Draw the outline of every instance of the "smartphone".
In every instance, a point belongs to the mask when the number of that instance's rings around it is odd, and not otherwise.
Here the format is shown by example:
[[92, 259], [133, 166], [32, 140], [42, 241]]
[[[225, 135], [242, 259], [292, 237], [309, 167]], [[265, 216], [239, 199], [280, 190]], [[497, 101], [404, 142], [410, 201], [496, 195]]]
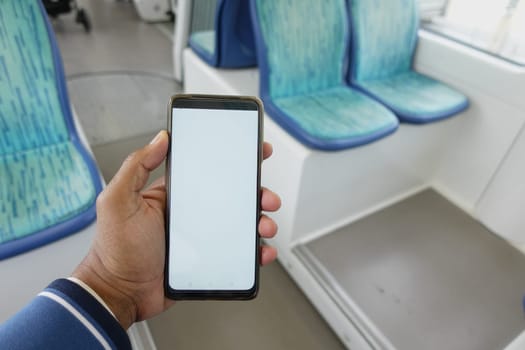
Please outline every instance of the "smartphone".
[[170, 99], [168, 115], [168, 128], [170, 139], [166, 170], [167, 203], [166, 210], [166, 243], [165, 288], [167, 297], [174, 299], [251, 299], [257, 295], [259, 280], [259, 237], [257, 228], [260, 214], [260, 177], [262, 157], [263, 109], [262, 102], [254, 97], [207, 95], [175, 95]]

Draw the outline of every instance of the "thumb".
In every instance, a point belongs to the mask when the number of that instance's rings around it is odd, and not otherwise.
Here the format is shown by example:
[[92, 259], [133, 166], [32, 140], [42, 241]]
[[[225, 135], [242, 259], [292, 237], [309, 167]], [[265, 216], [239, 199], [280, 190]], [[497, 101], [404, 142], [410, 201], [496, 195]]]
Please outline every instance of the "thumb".
[[139, 192], [143, 189], [147, 182], [150, 172], [157, 168], [162, 163], [166, 156], [169, 142], [167, 132], [162, 129], [149, 144], [128, 156], [117, 173], [108, 186], [119, 195], [120, 198], [124, 198], [131, 193], [135, 192]]

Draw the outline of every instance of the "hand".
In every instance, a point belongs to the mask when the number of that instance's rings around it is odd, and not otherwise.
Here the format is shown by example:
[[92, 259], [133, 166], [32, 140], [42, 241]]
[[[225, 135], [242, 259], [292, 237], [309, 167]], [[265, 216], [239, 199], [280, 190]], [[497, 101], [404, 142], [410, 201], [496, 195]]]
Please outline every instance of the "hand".
[[[166, 192], [164, 178], [159, 179], [145, 189], [149, 173], [162, 164], [166, 156], [169, 141], [166, 131], [161, 131], [150, 144], [130, 155], [112, 180], [97, 199], [97, 232], [89, 252], [72, 275], [90, 286], [108, 305], [125, 330], [135, 322], [150, 318], [166, 310], [174, 302], [164, 297], [165, 221]], [[280, 198], [268, 189], [262, 189], [261, 206], [264, 211], [277, 211], [280, 206]], [[263, 238], [271, 238], [277, 233], [277, 227], [274, 221], [262, 214], [257, 230]], [[263, 245], [261, 253], [261, 265], [267, 264], [275, 260], [277, 253], [273, 247]], [[265, 160], [272, 154], [271, 144], [265, 143], [263, 153]]]

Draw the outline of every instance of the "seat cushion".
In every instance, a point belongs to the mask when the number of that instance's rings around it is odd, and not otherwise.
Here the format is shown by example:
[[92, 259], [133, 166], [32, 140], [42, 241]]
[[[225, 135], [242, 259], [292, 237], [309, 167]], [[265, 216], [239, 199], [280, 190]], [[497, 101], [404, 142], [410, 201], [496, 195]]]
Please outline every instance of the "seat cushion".
[[298, 96], [279, 98], [272, 100], [266, 107], [269, 115], [279, 124], [302, 142], [308, 146], [325, 150], [335, 150], [357, 146], [371, 142], [393, 132], [398, 127], [398, 120], [388, 109], [359, 92], [342, 85], [317, 92]]
[[412, 71], [408, 71], [388, 78], [366, 81], [361, 81], [353, 83], [365, 92], [379, 101], [389, 108], [398, 116], [400, 120], [413, 123], [425, 123], [434, 121], [451, 116], [465, 109], [468, 105], [468, 100], [464, 95], [442, 83], [421, 74]]
[[211, 30], [209, 31], [201, 31], [193, 33], [190, 38], [189, 44], [196, 54], [207, 63], [213, 66], [217, 66], [217, 55], [215, 52], [215, 32]]
[[[90, 171], [77, 147], [72, 142], [66, 142], [59, 144], [0, 156], [0, 243], [4, 243], [25, 237], [36, 232], [40, 232], [65, 222], [85, 211], [94, 205], [97, 194]], [[92, 220], [95, 214], [91, 210], [88, 214]]]

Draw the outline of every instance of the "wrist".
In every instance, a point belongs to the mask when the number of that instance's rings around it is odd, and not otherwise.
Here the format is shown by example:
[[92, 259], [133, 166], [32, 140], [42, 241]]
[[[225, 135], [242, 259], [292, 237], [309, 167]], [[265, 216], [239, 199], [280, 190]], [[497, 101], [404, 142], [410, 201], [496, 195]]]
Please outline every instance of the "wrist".
[[128, 329], [135, 321], [137, 316], [136, 307], [135, 303], [132, 297], [125, 293], [103, 268], [96, 268], [87, 261], [90, 257], [89, 256], [76, 268], [71, 277], [79, 280], [95, 292], [103, 301], [102, 305], [108, 307], [110, 312], [117, 320], [124, 329]]

